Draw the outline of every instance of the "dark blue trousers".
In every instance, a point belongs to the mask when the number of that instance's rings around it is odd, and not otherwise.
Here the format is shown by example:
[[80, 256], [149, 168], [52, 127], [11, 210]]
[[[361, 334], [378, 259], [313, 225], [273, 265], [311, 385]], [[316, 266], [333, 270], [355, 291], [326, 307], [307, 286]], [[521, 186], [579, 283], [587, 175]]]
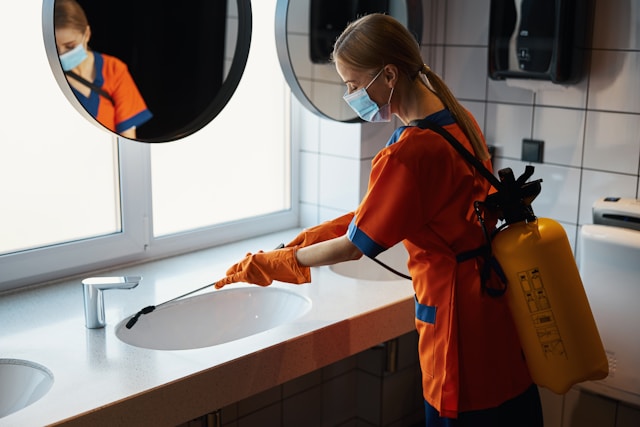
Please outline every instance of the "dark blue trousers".
[[523, 393], [497, 407], [483, 410], [464, 412], [460, 413], [457, 419], [445, 418], [441, 418], [436, 410], [425, 401], [426, 427], [543, 427], [542, 409], [538, 390], [535, 384]]

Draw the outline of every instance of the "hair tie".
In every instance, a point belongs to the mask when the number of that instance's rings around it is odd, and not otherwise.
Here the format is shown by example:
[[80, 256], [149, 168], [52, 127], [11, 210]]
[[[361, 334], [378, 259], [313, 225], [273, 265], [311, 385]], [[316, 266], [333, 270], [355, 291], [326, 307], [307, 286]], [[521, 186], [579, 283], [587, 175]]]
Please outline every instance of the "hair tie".
[[430, 67], [428, 65], [424, 64], [423, 63], [422, 70], [423, 74], [428, 75], [431, 71]]

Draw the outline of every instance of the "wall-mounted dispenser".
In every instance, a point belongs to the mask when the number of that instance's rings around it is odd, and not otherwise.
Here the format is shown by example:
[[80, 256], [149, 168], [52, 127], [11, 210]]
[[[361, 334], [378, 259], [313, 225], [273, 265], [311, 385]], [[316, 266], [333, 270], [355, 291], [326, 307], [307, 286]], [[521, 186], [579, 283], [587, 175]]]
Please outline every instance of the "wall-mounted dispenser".
[[489, 77], [495, 80], [503, 80], [508, 78], [549, 80], [554, 83], [569, 84], [578, 82], [583, 76], [587, 38], [590, 33], [591, 21], [592, 0], [491, 0], [489, 40]]

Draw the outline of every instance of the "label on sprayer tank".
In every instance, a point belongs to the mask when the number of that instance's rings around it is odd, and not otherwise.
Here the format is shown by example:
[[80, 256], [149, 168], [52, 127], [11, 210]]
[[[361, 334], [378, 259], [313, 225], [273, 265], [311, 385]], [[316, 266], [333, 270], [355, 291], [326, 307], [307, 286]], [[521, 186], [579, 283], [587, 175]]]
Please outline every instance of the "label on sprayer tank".
[[556, 356], [567, 358], [565, 348], [552, 309], [548, 296], [543, 283], [542, 276], [538, 268], [532, 268], [518, 273], [521, 288], [523, 292], [536, 333], [545, 357]]

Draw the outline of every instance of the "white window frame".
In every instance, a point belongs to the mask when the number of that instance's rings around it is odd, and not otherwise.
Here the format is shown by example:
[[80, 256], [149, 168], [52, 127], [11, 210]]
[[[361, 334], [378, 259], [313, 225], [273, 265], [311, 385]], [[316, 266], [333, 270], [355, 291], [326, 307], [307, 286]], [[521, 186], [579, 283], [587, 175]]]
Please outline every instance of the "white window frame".
[[[207, 227], [167, 236], [153, 238], [153, 214], [151, 210], [150, 145], [119, 139], [118, 143], [120, 179], [122, 232], [113, 234], [8, 254], [0, 256], [0, 291], [35, 284], [44, 283], [85, 273], [115, 268], [122, 264], [152, 260], [215, 246], [298, 226], [298, 192], [296, 168], [297, 160], [293, 153], [298, 152], [289, 136], [291, 178], [290, 209], [270, 214]], [[291, 120], [285, 120], [287, 127]]]

